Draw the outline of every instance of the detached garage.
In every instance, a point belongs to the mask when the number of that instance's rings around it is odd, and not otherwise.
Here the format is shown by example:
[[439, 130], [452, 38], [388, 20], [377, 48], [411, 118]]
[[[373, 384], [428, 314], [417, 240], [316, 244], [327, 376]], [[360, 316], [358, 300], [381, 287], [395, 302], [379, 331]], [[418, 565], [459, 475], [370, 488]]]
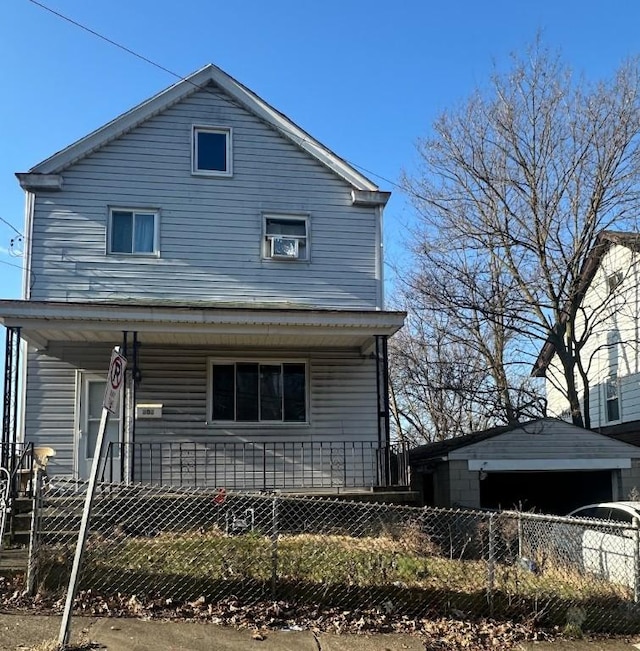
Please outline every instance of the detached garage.
[[535, 510], [539, 512], [564, 514], [577, 507], [592, 502], [628, 499], [632, 489], [640, 490], [640, 448], [556, 419], [546, 418], [505, 427], [500, 427], [414, 448], [410, 453], [412, 488], [422, 494], [423, 504], [431, 506]]

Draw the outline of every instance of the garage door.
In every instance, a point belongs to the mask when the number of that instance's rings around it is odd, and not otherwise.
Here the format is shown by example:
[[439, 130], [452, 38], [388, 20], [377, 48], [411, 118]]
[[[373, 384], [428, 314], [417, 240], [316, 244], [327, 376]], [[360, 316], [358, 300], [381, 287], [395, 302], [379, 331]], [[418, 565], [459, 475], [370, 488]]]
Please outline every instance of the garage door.
[[612, 470], [600, 471], [574, 471], [490, 472], [480, 483], [480, 500], [482, 508], [521, 509], [527, 511], [534, 510], [538, 512], [557, 514], [565, 514], [577, 507], [594, 502], [613, 500], [612, 489]]

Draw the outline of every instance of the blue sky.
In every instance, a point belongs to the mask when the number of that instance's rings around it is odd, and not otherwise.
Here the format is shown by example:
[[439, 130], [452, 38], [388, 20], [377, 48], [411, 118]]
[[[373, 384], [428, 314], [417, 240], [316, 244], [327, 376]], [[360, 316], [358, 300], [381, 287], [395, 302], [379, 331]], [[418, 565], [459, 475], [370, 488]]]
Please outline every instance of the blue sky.
[[[411, 221], [411, 209], [394, 185], [403, 169], [412, 170], [415, 139], [428, 134], [438, 113], [463, 101], [475, 88], [486, 84], [495, 63], [507, 63], [509, 53], [525, 48], [541, 30], [546, 45], [559, 50], [575, 71], [593, 79], [610, 75], [625, 58], [640, 53], [640, 4], [635, 0], [454, 0], [435, 2], [428, 0], [321, 0], [238, 0], [234, 2], [143, 0], [42, 0], [48, 6], [183, 76], [210, 62], [220, 66], [343, 157], [361, 167], [384, 190], [395, 190], [385, 215], [389, 257], [401, 257], [405, 225]], [[23, 194], [14, 176], [176, 81], [174, 77], [83, 31], [26, 0], [3, 0], [0, 9], [0, 59], [2, 98], [0, 102], [0, 218], [23, 230]], [[20, 257], [9, 249], [15, 231], [0, 221], [0, 298], [18, 298], [21, 291]]]

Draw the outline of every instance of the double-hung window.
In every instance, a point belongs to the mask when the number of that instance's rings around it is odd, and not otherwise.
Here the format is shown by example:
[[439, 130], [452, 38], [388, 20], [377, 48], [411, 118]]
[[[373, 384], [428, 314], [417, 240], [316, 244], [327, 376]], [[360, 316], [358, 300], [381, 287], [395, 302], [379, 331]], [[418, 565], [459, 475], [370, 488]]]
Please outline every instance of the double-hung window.
[[611, 374], [605, 381], [606, 413], [606, 418], [607, 422], [617, 421], [620, 420], [620, 407], [619, 400], [618, 379], [616, 374]]
[[266, 214], [264, 218], [264, 244], [263, 257], [281, 260], [309, 260], [308, 228], [308, 219], [304, 216], [297, 216]]
[[222, 422], [229, 421], [251, 423], [305, 423], [307, 419], [307, 366], [305, 362], [297, 361], [216, 361], [211, 362], [210, 373], [210, 419], [214, 422]]
[[117, 254], [154, 255], [158, 254], [158, 212], [151, 210], [123, 209], [111, 208], [109, 218], [108, 252]]
[[192, 132], [192, 174], [215, 176], [232, 176], [232, 132], [230, 128], [224, 127], [194, 126]]

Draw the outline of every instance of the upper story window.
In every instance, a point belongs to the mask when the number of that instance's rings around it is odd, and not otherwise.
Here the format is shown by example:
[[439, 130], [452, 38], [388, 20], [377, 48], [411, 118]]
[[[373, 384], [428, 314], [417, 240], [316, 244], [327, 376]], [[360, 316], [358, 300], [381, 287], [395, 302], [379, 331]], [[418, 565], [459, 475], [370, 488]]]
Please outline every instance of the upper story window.
[[618, 286], [622, 283], [623, 279], [623, 275], [622, 271], [617, 271], [607, 276], [607, 286], [609, 294], [613, 294]]
[[146, 255], [158, 255], [158, 223], [159, 219], [157, 211], [128, 209], [110, 209], [108, 252], [119, 254]]
[[308, 224], [308, 217], [269, 214], [264, 216], [264, 228], [263, 257], [280, 260], [301, 260], [305, 261], [309, 259]]
[[232, 132], [230, 128], [226, 128], [199, 126], [194, 126], [192, 133], [192, 173], [213, 176], [232, 176]]
[[210, 418], [215, 422], [231, 421], [249, 423], [280, 422], [305, 423], [307, 419], [307, 365], [301, 361], [289, 360], [285, 362], [277, 361], [230, 361], [216, 360], [211, 362], [210, 373]]
[[619, 401], [618, 380], [617, 375], [613, 374], [605, 380], [606, 408], [606, 416], [607, 422], [617, 421], [620, 420], [620, 408]]

